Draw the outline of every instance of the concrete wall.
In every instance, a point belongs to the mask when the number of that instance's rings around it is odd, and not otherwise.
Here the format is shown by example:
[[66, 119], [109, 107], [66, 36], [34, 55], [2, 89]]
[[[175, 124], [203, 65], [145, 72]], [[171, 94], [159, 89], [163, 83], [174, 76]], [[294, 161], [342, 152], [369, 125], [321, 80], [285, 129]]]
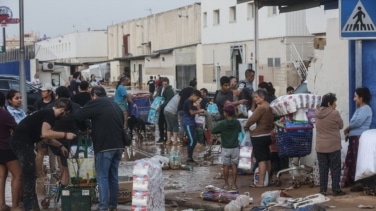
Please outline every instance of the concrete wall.
[[[349, 99], [352, 96], [349, 96], [348, 73], [348, 53], [348, 40], [341, 40], [339, 36], [339, 22], [338, 18], [334, 18], [327, 21], [326, 45], [324, 50], [315, 50], [315, 56], [310, 66], [307, 80], [308, 84], [308, 89], [314, 94], [323, 95], [329, 92], [335, 93], [337, 96], [337, 109], [340, 113], [345, 125], [344, 128], [347, 127], [349, 119]], [[313, 165], [313, 161], [316, 157], [315, 148], [315, 132], [314, 134], [312, 155], [306, 157], [305, 162], [309, 165]], [[341, 134], [343, 137], [343, 133], [341, 130]]]
[[131, 56], [144, 55], [148, 55], [154, 51], [200, 43], [201, 41], [201, 20], [200, 16], [201, 8], [200, 4], [194, 4], [141, 18], [127, 21], [114, 25], [108, 26], [108, 41], [109, 45], [108, 52], [109, 59], [118, 58], [129, 55], [124, 55], [123, 39], [125, 35], [129, 35], [128, 40], [128, 52]]
[[[175, 69], [176, 65], [196, 64], [197, 60], [197, 56], [196, 45], [201, 44], [201, 8], [200, 4], [194, 4], [141, 18], [127, 21], [114, 25], [108, 26], [108, 58], [113, 59], [128, 58], [124, 65], [129, 65], [131, 70], [130, 74], [132, 83], [139, 79], [138, 64], [143, 65], [142, 78], [142, 83], [146, 83], [150, 76], [162, 75], [169, 78], [172, 86], [176, 85], [175, 80], [176, 76]], [[136, 63], [137, 69], [134, 73], [134, 66]], [[122, 72], [118, 69], [111, 72]], [[129, 46], [125, 49], [125, 41]]]
[[[218, 0], [214, 1], [210, 0], [202, 0], [202, 21], [203, 25], [202, 34], [202, 40], [203, 44], [211, 43], [232, 42], [254, 39], [254, 19], [249, 10], [252, 8], [253, 3], [247, 3], [237, 4], [235, 0]], [[273, 37], [296, 36], [306, 36], [310, 35], [307, 29], [305, 20], [305, 11], [278, 14], [278, 8], [276, 8], [276, 14], [273, 14], [273, 7], [262, 7], [259, 11], [259, 35], [260, 39]], [[214, 15], [215, 16], [216, 11], [219, 11], [220, 19], [220, 23], [216, 24]], [[231, 11], [234, 6], [236, 9], [236, 20], [232, 21], [232, 13]]]
[[36, 58], [40, 61], [55, 61], [72, 63], [79, 62], [85, 62], [102, 61], [107, 60], [107, 33], [104, 31], [90, 31], [80, 32], [78, 31], [63, 35], [52, 38], [47, 39], [36, 43]]
[[[313, 56], [313, 52], [312, 43], [308, 43], [314, 38], [310, 37], [293, 37], [281, 40], [281, 38], [272, 38], [260, 40], [259, 65], [259, 75], [263, 76], [265, 81], [272, 82], [277, 90], [276, 93], [277, 96], [284, 95], [287, 86], [292, 86], [296, 87], [300, 82], [300, 79], [295, 68], [291, 62], [291, 58], [288, 44], [292, 42], [297, 44], [297, 46], [301, 46], [304, 52], [311, 57]], [[203, 79], [202, 86], [206, 87], [211, 91], [215, 91], [219, 85], [215, 81], [217, 72], [216, 70], [218, 65], [221, 67], [221, 76], [226, 75], [234, 75], [231, 71], [231, 46], [243, 46], [243, 63], [248, 64], [250, 63], [254, 65], [254, 45], [253, 41], [246, 41], [244, 42], [233, 42], [210, 44], [203, 45], [203, 71], [199, 73]], [[268, 67], [268, 58], [280, 58], [281, 63], [281, 67]], [[245, 77], [243, 75], [239, 75], [240, 79]]]

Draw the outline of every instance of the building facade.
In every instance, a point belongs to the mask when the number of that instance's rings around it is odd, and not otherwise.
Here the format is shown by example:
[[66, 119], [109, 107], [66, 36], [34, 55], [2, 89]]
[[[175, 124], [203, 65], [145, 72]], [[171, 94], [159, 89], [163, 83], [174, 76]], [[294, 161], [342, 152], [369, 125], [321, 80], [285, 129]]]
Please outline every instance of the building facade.
[[[202, 0], [202, 38], [203, 60], [203, 70], [202, 75], [197, 76], [199, 84], [213, 91], [219, 87], [219, 77], [223, 75], [234, 75], [240, 79], [244, 79], [244, 71], [248, 68], [254, 68], [255, 62], [255, 56], [254, 41], [255, 33], [254, 29], [255, 11], [253, 1], [237, 4], [237, 0]], [[301, 63], [308, 61], [313, 57], [313, 37], [308, 31], [306, 26], [305, 11], [300, 11], [280, 14], [277, 7], [263, 7], [258, 10], [259, 24], [259, 59], [256, 83], [263, 81], [272, 82], [277, 90], [277, 95], [283, 95], [287, 86], [292, 86], [296, 87], [302, 79], [299, 74]], [[298, 64], [297, 54], [301, 59]]]
[[88, 68], [90, 65], [109, 61], [108, 60], [107, 53], [107, 32], [103, 30], [99, 31], [77, 31], [51, 38], [43, 38], [35, 43], [35, 71], [39, 73], [41, 82], [50, 83], [54, 86], [64, 85], [67, 82], [68, 78], [73, 72]]
[[127, 21], [113, 25], [108, 26], [108, 56], [111, 61], [111, 80], [116, 81], [120, 75], [124, 74], [130, 76], [132, 85], [140, 88], [144, 88], [144, 84], [149, 80], [150, 76], [155, 76], [159, 75], [170, 79], [170, 84], [177, 89], [181, 89], [188, 85], [190, 79], [194, 79], [202, 67], [201, 60], [201, 9], [201, 5], [198, 3], [137, 19]]

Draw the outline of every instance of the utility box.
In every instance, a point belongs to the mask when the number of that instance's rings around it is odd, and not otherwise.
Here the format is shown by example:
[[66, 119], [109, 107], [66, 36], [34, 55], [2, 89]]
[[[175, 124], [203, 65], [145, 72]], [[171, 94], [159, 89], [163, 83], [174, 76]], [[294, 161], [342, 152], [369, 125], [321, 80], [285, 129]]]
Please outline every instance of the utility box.
[[76, 211], [91, 210], [91, 195], [94, 194], [91, 187], [67, 187], [61, 190], [61, 211]]

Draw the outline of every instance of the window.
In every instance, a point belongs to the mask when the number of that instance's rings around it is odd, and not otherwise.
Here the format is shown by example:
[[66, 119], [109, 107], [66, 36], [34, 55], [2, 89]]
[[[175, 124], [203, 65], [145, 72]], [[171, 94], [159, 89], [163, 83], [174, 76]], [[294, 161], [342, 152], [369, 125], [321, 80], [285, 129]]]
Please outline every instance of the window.
[[269, 58], [267, 59], [268, 67], [273, 67], [274, 66], [273, 62], [273, 58]]
[[280, 68], [281, 67], [280, 58], [274, 58], [274, 66], [278, 68]]
[[248, 3], [247, 6], [247, 20], [253, 19], [254, 17], [254, 4], [252, 3]]
[[220, 11], [218, 10], [214, 10], [213, 13], [213, 25], [219, 25], [220, 23]]
[[229, 14], [229, 19], [230, 23], [235, 22], [236, 22], [236, 6], [232, 6], [234, 7], [230, 7]]
[[278, 10], [277, 6], [270, 6], [272, 7], [268, 7], [268, 16], [272, 16], [277, 15], [278, 11]]
[[273, 6], [272, 9], [272, 14], [275, 15], [277, 14], [277, 6]]
[[204, 12], [203, 15], [203, 27], [207, 27], [207, 12]]
[[0, 89], [5, 90], [9, 91], [7, 90], [11, 89], [9, 87], [8, 81], [4, 80], [0, 80]]

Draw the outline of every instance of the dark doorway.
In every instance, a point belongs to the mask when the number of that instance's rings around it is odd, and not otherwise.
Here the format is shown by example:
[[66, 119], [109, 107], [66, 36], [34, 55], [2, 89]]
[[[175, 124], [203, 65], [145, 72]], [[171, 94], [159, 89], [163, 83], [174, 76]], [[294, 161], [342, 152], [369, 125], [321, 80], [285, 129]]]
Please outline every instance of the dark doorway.
[[230, 53], [231, 51], [231, 58], [230, 56], [231, 64], [232, 75], [239, 79], [239, 64], [241, 64], [243, 63], [243, 59], [242, 53], [243, 55], [243, 50], [242, 46], [231, 46]]
[[189, 81], [195, 78], [196, 78], [196, 65], [177, 65], [176, 68], [176, 89], [182, 89], [189, 86]]

